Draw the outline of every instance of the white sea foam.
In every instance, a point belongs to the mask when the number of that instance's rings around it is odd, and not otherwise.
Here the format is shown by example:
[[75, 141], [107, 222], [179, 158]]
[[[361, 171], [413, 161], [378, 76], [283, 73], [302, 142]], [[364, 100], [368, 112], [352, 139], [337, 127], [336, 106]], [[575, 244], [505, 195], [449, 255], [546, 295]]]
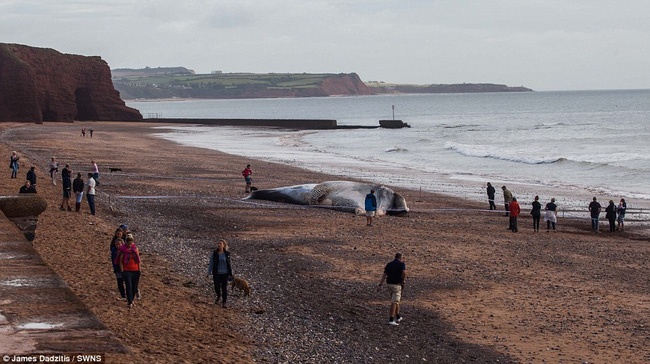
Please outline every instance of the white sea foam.
[[497, 150], [494, 146], [486, 145], [470, 145], [453, 142], [446, 142], [443, 147], [446, 149], [455, 151], [465, 156], [471, 157], [488, 158], [497, 159], [528, 164], [540, 164], [553, 163], [561, 160], [561, 157], [550, 157], [544, 158], [524, 155], [529, 152], [525, 150], [518, 151], [514, 150]]
[[599, 92], [540, 92], [512, 95], [471, 94], [461, 95], [393, 95], [378, 97], [333, 98], [218, 101], [200, 101], [201, 108], [196, 108], [197, 103], [143, 103], [131, 104], [143, 112], [162, 113], [164, 117], [285, 118], [312, 118], [335, 119], [341, 124], [376, 124], [393, 103], [401, 114], [396, 116], [410, 124], [412, 128], [395, 130], [377, 129], [361, 129], [302, 131], [260, 128], [211, 127], [172, 127], [175, 131], [161, 136], [184, 144], [293, 165], [312, 170], [408, 188], [428, 190], [478, 200], [485, 200], [484, 181], [517, 186], [517, 194], [529, 196], [538, 193], [563, 199], [563, 205], [576, 203], [578, 207], [595, 192], [604, 198], [620, 196], [635, 199], [634, 204], [648, 204], [650, 172], [650, 129], [646, 126], [650, 116], [649, 91], [603, 91]]

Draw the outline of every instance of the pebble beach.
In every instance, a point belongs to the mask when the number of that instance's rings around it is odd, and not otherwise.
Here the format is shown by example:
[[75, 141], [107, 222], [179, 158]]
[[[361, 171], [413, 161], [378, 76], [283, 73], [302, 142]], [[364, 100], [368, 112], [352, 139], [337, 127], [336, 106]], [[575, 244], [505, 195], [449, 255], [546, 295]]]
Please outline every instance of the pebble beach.
[[[366, 226], [364, 217], [338, 211], [242, 199], [246, 196], [240, 171], [250, 162], [256, 188], [270, 188], [345, 178], [207, 149], [184, 146], [152, 136], [161, 131], [146, 123], [95, 122], [87, 123], [3, 124], [0, 128], [0, 154], [20, 153], [22, 163], [18, 179], [2, 178], [0, 193], [16, 194], [31, 163], [37, 166], [38, 191], [48, 202], [48, 208], [40, 217], [34, 245], [45, 261], [58, 273], [89, 308], [133, 353], [108, 356], [108, 360], [135, 362], [256, 362], [287, 363], [434, 362], [438, 363], [491, 362], [644, 363], [650, 361], [650, 238], [645, 226], [628, 225], [624, 232], [608, 233], [604, 224], [596, 235], [584, 219], [559, 219], [557, 232], [533, 232], [529, 210], [522, 211], [518, 233], [512, 233], [503, 214], [485, 212], [486, 204], [432, 193], [393, 188], [406, 197], [412, 212], [402, 217], [386, 216], [377, 218], [374, 228]], [[116, 226], [128, 224], [142, 253], [141, 299], [131, 311], [119, 300], [110, 262], [109, 243]], [[81, 213], [58, 211], [62, 187], [50, 185], [46, 167], [51, 156], [85, 176], [93, 159], [100, 167], [96, 217], [89, 214], [84, 200]], [[235, 273], [252, 284], [252, 296], [231, 295], [227, 310], [215, 304], [211, 281], [205, 278], [209, 256], [220, 238], [229, 241]], [[398, 327], [388, 326], [389, 295], [375, 289], [384, 267], [397, 251], [403, 252], [408, 273], [401, 309], [404, 320]], [[93, 138], [79, 136], [82, 126], [94, 128]]]

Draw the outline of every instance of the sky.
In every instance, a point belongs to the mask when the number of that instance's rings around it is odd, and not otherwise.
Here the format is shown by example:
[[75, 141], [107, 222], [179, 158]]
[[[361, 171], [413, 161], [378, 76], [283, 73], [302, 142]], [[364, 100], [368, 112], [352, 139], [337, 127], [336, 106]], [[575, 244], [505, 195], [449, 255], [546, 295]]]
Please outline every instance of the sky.
[[183, 66], [199, 73], [221, 72], [292, 73], [357, 73], [362, 80], [412, 84], [493, 83], [527, 87], [540, 90], [650, 89], [650, 2], [646, 0], [369, 0], [235, 0], [1, 0], [0, 5], [0, 42], [56, 49], [63, 53], [100, 56], [113, 68], [130, 68]]

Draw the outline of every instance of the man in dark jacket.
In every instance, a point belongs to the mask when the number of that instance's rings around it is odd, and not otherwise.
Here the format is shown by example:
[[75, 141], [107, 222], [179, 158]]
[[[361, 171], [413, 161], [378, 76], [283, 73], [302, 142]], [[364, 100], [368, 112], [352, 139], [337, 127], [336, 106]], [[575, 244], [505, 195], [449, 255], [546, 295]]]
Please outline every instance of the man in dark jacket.
[[30, 181], [31, 186], [35, 189], [36, 188], [37, 178], [35, 172], [35, 166], [31, 166], [30, 170], [27, 173], [26, 178], [29, 182]]
[[593, 196], [593, 200], [589, 205], [588, 210], [589, 208], [592, 224], [592, 230], [597, 233], [599, 232], [599, 215], [602, 209], [601, 205], [597, 202], [597, 198]]
[[31, 187], [31, 182], [28, 180], [26, 180], [24, 185], [20, 187], [19, 192], [20, 193], [37, 193], [36, 189], [32, 186]]
[[489, 209], [492, 210], [496, 210], [496, 206], [494, 201], [495, 199], [495, 189], [491, 184], [489, 181], [487, 184], [487, 192], [489, 203]]

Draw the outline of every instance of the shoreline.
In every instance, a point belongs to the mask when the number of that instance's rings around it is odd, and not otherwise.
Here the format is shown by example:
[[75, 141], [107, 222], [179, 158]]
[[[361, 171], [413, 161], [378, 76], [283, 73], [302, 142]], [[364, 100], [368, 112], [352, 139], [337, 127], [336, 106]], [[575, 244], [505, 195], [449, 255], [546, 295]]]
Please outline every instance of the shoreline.
[[[587, 207], [593, 196], [598, 196], [604, 207], [610, 198], [617, 202], [623, 196], [630, 206], [630, 220], [640, 220], [633, 222], [650, 230], [650, 200], [639, 198], [632, 198], [623, 194], [611, 194], [602, 190], [570, 186], [559, 187], [540, 183], [536, 184], [502, 179], [489, 179], [449, 172], [425, 173], [433, 176], [423, 180], [421, 173], [410, 168], [397, 168], [386, 163], [368, 163], [356, 159], [342, 160], [319, 155], [310, 156], [294, 148], [288, 148], [280, 157], [268, 155], [264, 156], [255, 148], [248, 153], [254, 158], [306, 169], [316, 173], [324, 173], [346, 179], [354, 178], [368, 182], [378, 182], [392, 187], [442, 195], [452, 198], [458, 198], [487, 206], [487, 197], [485, 191], [485, 183], [489, 181], [497, 188], [497, 205], [503, 210], [503, 205], [500, 185], [507, 185], [521, 203], [523, 209], [529, 210], [535, 195], [540, 195], [540, 201], [544, 204], [554, 197], [558, 202], [562, 216], [579, 219], [589, 219]], [[220, 152], [241, 155], [245, 152], [244, 147], [236, 147], [232, 142], [218, 147], [190, 139], [164, 136], [175, 132], [177, 125], [161, 125], [156, 128], [161, 131], [153, 135], [184, 146], [203, 148]], [[281, 131], [271, 130], [272, 134], [265, 135], [264, 129], [230, 126], [229, 128], [245, 130], [237, 140], [242, 139], [242, 146], [244, 137], [253, 138], [288, 139]], [[301, 142], [291, 137], [293, 144]], [[309, 130], [299, 130], [305, 133], [313, 133]], [[355, 176], [350, 176], [350, 171], [354, 171]], [[428, 183], [431, 178], [434, 182]], [[272, 188], [277, 186], [266, 186]], [[183, 127], [191, 125], [178, 126]]]
[[[43, 186], [50, 206], [40, 219], [35, 247], [91, 309], [134, 351], [134, 362], [227, 358], [239, 360], [363, 362], [368, 360], [406, 362], [416, 360], [499, 362], [542, 361], [610, 361], [643, 362], [650, 354], [643, 335], [633, 335], [629, 328], [647, 328], [650, 297], [647, 278], [650, 253], [647, 239], [632, 227], [620, 235], [591, 234], [587, 223], [561, 218], [558, 233], [532, 233], [529, 217], [522, 215], [518, 235], [506, 231], [507, 222], [501, 215], [480, 213], [425, 212], [443, 206], [477, 209], [485, 204], [435, 194], [401, 189], [414, 211], [407, 217], [379, 217], [375, 228], [365, 228], [361, 217], [331, 210], [294, 208], [274, 203], [275, 208], [253, 207], [231, 201], [244, 196], [239, 172], [250, 159], [204, 149], [183, 146], [151, 136], [158, 131], [149, 125], [128, 123], [95, 123], [95, 140], [78, 137], [78, 124], [17, 125], [2, 132], [3, 148], [13, 147], [38, 165], [39, 184], [47, 181], [43, 167], [54, 152], [62, 162], [71, 162], [73, 170], [84, 171], [91, 157], [97, 159], [101, 169], [97, 216], [59, 212], [60, 186]], [[125, 222], [131, 227], [144, 254], [143, 301], [132, 317], [123, 318], [125, 308], [113, 299], [116, 290], [106, 254], [113, 227]], [[209, 252], [221, 237], [229, 241], [236, 270], [253, 285], [251, 298], [233, 296], [231, 306], [225, 311], [212, 304], [211, 283], [203, 278]], [[374, 289], [384, 266], [396, 249], [405, 252], [410, 277], [403, 301], [404, 323], [396, 330], [386, 325], [387, 297]], [[256, 175], [279, 186], [335, 177], [266, 161], [251, 161]], [[132, 200], [115, 197], [144, 195], [175, 196], [207, 196], [203, 198]], [[108, 174], [108, 166], [122, 168], [129, 177]], [[183, 177], [179, 179], [141, 178], [137, 175]], [[150, 329], [157, 325], [171, 328], [162, 333]], [[610, 324], [614, 311], [617, 325]], [[607, 337], [597, 333], [606, 329]]]

